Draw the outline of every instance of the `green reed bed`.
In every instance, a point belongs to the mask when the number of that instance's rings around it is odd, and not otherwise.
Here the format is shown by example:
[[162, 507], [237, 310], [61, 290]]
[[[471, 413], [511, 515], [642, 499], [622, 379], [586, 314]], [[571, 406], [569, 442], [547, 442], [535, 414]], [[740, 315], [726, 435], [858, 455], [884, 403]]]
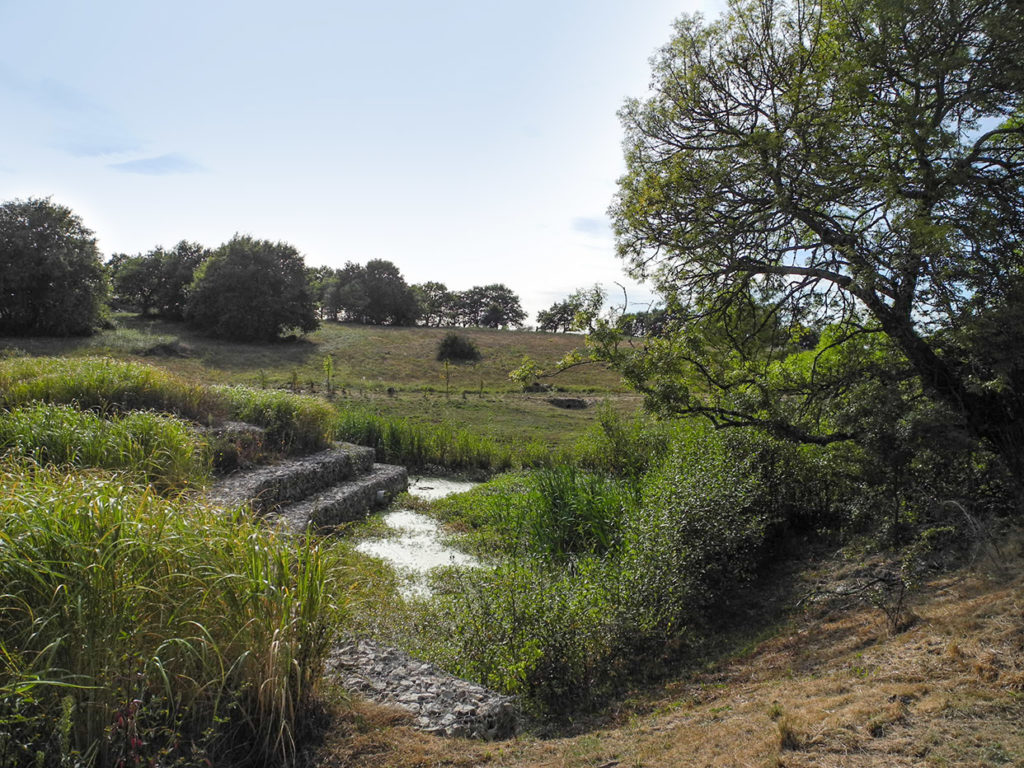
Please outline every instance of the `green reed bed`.
[[231, 418], [258, 424], [266, 429], [266, 439], [274, 449], [297, 453], [321, 449], [327, 446], [334, 437], [335, 410], [324, 400], [314, 397], [294, 394], [282, 391], [256, 389], [234, 386], [218, 386], [211, 389], [227, 403]]
[[500, 471], [512, 466], [516, 458], [513, 450], [500, 446], [488, 439], [446, 424], [416, 424], [404, 419], [393, 419], [364, 408], [346, 408], [338, 412], [334, 425], [334, 433], [336, 438], [374, 447], [379, 461], [397, 462], [416, 468], [435, 466], [455, 470], [477, 470]]
[[224, 413], [224, 405], [216, 393], [201, 385], [192, 383], [152, 366], [102, 357], [72, 358], [34, 358], [20, 357], [0, 360], [0, 406], [8, 408], [36, 401], [73, 404], [80, 408], [110, 413], [144, 410], [163, 411], [204, 423]]
[[0, 453], [30, 458], [41, 464], [47, 463], [128, 470], [163, 491], [180, 490], [190, 485], [202, 484], [209, 477], [210, 465], [208, 454], [188, 424], [176, 418], [147, 411], [138, 411], [105, 419], [89, 411], [81, 411], [69, 406], [37, 403], [0, 412]]
[[316, 695], [324, 660], [342, 611], [327, 590], [341, 576], [338, 556], [313, 540], [284, 540], [247, 518], [163, 498], [124, 477], [96, 471], [72, 474], [23, 462], [0, 463], [0, 609], [0, 766], [235, 765], [286, 765], [293, 762], [302, 725]]

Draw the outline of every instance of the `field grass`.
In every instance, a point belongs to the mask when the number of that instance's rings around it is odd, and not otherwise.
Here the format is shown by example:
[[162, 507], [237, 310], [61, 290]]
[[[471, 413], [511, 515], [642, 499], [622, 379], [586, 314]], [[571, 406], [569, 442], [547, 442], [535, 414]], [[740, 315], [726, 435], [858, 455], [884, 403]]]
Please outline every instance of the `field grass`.
[[444, 366], [435, 360], [437, 346], [450, 329], [374, 327], [326, 322], [319, 330], [295, 341], [264, 344], [235, 344], [191, 334], [183, 325], [122, 314], [115, 318], [118, 327], [84, 339], [22, 338], [4, 340], [0, 346], [33, 356], [78, 357], [104, 355], [120, 360], [145, 363], [167, 371], [183, 381], [245, 386], [269, 390], [284, 389], [323, 396], [325, 388], [324, 358], [332, 355], [335, 399], [341, 406], [357, 404], [386, 418], [469, 430], [503, 445], [515, 446], [535, 441], [553, 447], [570, 445], [595, 419], [597, 403], [606, 403], [622, 414], [632, 414], [641, 406], [639, 397], [625, 390], [617, 373], [599, 365], [582, 366], [546, 379], [546, 383], [586, 400], [589, 407], [570, 411], [553, 406], [547, 393], [525, 394], [506, 377], [528, 355], [549, 371], [568, 352], [582, 344], [581, 336], [483, 329], [461, 329], [457, 332], [471, 338], [484, 355], [479, 364], [449, 367], [450, 378], [446, 384]]
[[[438, 344], [453, 329], [441, 328], [368, 326], [326, 322], [319, 330], [291, 341], [243, 344], [216, 340], [190, 332], [183, 324], [119, 314], [115, 316], [116, 328], [83, 338], [9, 338], [4, 344], [38, 356], [72, 356], [105, 354], [120, 358], [140, 358], [182, 374], [194, 375], [209, 383], [260, 385], [264, 378], [269, 387], [289, 386], [295, 378], [304, 389], [312, 381], [318, 391], [324, 387], [323, 357], [334, 356], [334, 385], [353, 390], [384, 390], [390, 386], [400, 390], [445, 390], [444, 364], [435, 360]], [[474, 365], [451, 365], [451, 390], [459, 394], [462, 390], [515, 391], [515, 385], [506, 377], [527, 354], [548, 370], [568, 352], [582, 344], [583, 338], [577, 335], [469, 328], [456, 331], [472, 340], [481, 351], [483, 360]], [[549, 382], [572, 391], [623, 392], [619, 376], [605, 367], [587, 366], [560, 373]], [[179, 345], [180, 355], [156, 348], [162, 345]]]

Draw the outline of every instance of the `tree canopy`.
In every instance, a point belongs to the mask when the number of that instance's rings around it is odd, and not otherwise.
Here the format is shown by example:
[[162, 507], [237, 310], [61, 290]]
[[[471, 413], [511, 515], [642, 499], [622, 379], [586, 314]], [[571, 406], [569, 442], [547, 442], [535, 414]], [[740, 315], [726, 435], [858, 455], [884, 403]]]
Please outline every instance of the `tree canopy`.
[[88, 335], [103, 322], [108, 291], [107, 279], [93, 234], [71, 210], [48, 199], [11, 200], [0, 206], [0, 333], [14, 335]]
[[303, 258], [292, 245], [237, 235], [219, 248], [197, 270], [185, 310], [185, 320], [191, 327], [217, 337], [239, 341], [273, 340], [288, 328], [306, 332], [315, 330], [318, 325]]
[[537, 315], [537, 331], [562, 332], [585, 330], [592, 325], [604, 305], [605, 295], [599, 284], [587, 289], [577, 289], [563, 301], [555, 302], [548, 310], [540, 310]]
[[[1001, 455], [1020, 466], [1024, 433], [1024, 346], [1019, 322], [999, 323], [997, 317], [1019, 317], [1024, 303], [1024, 7], [1019, 0], [792, 0], [738, 0], [714, 23], [690, 15], [677, 22], [674, 39], [653, 60], [653, 94], [623, 107], [627, 167], [611, 210], [620, 253], [636, 278], [653, 278], [673, 319], [671, 334], [619, 359], [628, 377], [664, 411], [706, 414], [718, 423], [764, 423], [789, 436], [845, 438], [836, 425], [805, 419], [807, 396], [820, 395], [830, 384], [823, 359], [842, 347], [846, 366], [879, 347], [866, 338], [880, 333], [907, 362], [925, 393], [951, 410], [973, 436], [991, 441]], [[826, 331], [826, 340], [799, 373], [779, 374], [781, 362], [800, 351], [798, 336]], [[723, 342], [716, 348], [706, 342], [710, 333]]]
[[112, 274], [115, 304], [136, 309], [143, 315], [153, 313], [168, 319], [181, 320], [184, 316], [187, 295], [198, 266], [209, 257], [210, 252], [200, 244], [182, 240], [171, 251], [158, 246], [146, 254], [131, 256], [120, 254], [113, 256], [108, 265]]

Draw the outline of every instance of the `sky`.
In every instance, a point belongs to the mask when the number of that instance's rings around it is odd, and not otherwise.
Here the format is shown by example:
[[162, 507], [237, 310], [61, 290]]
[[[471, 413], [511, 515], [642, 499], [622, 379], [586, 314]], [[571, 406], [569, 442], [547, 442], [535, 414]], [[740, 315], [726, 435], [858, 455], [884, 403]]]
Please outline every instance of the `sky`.
[[102, 254], [141, 253], [185, 239], [215, 247], [239, 233], [295, 245], [311, 266], [384, 259], [394, 261], [410, 284], [434, 279], [454, 290], [501, 282], [518, 292], [529, 317], [578, 288], [601, 283], [620, 306], [625, 284], [631, 310], [647, 308], [651, 292], [627, 280], [605, 215], [624, 167], [618, 111], [627, 97], [644, 97], [650, 80], [649, 58], [671, 38], [673, 20], [685, 12], [717, 16], [720, 0], [362, 0], [278, 0], [119, 0], [0, 0], [0, 115], [0, 201], [44, 196], [71, 208], [97, 236]]

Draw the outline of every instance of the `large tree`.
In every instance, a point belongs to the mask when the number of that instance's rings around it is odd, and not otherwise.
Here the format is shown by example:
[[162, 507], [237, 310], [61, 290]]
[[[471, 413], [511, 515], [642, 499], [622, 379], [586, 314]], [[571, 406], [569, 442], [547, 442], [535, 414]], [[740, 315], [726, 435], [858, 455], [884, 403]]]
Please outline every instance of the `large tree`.
[[0, 206], [0, 333], [15, 335], [88, 335], [103, 322], [108, 291], [107, 279], [93, 234], [71, 210], [48, 199], [11, 200]]
[[197, 270], [185, 310], [185, 320], [191, 327], [214, 336], [237, 341], [264, 341], [276, 339], [284, 330], [295, 329], [304, 332], [315, 330], [318, 325], [303, 258], [293, 246], [237, 235], [232, 240], [222, 246]]
[[[988, 440], [1018, 472], [1024, 467], [1024, 351], [1020, 322], [996, 322], [995, 317], [1019, 317], [1024, 305], [1024, 5], [1018, 0], [739, 0], [715, 23], [687, 16], [678, 21], [674, 38], [653, 61], [653, 95], [623, 107], [627, 167], [612, 212], [620, 252], [637, 278], [654, 278], [675, 321], [673, 338], [621, 360], [635, 383], [668, 411], [706, 414], [722, 423], [768, 422], [782, 433], [814, 438], [813, 430], [788, 422], [784, 412], [759, 412], [773, 394], [772, 364], [792, 349], [792, 329], [828, 330], [828, 349], [863, 344], [864, 334], [882, 334], [904, 356], [927, 394], [950, 409], [974, 436]], [[723, 374], [724, 351], [711, 354], [690, 329], [712, 329], [745, 367], [739, 377]], [[679, 384], [683, 371], [703, 378], [699, 388]], [[811, 365], [805, 385], [813, 392], [818, 371]], [[783, 343], [765, 346], [765, 331]], [[794, 394], [789, 412], [802, 412]]]

